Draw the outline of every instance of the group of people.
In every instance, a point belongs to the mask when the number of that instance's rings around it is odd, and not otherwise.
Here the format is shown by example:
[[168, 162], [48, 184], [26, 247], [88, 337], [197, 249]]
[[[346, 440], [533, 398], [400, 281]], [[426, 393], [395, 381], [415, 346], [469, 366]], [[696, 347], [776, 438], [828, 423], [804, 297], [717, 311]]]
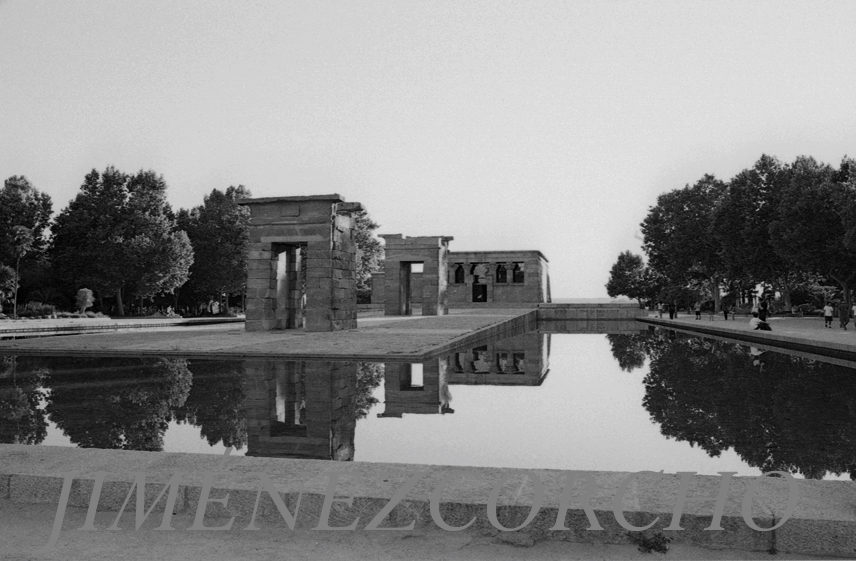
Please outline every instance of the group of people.
[[[837, 311], [841, 329], [846, 330], [852, 316], [856, 319], [856, 304], [849, 308], [845, 300], [834, 302], [828, 301], [823, 309], [824, 323], [825, 328], [832, 328], [833, 320]], [[772, 331], [767, 320], [771, 312], [768, 298], [763, 298], [753, 310], [750, 324], [754, 330]], [[675, 302], [666, 303], [659, 301], [656, 306], [659, 318], [663, 318], [664, 312], [668, 311], [669, 319], [675, 319], [677, 315], [677, 307]], [[734, 318], [737, 306], [723, 302], [721, 308], [725, 320], [729, 320], [729, 314]], [[693, 307], [697, 321], [701, 319], [701, 302], [696, 302]]]
[[[846, 330], [850, 320], [851, 315], [856, 316], [856, 304], [853, 305], [852, 309], [847, 305], [846, 301], [842, 300], [837, 305], [840, 325], [841, 329]], [[832, 302], [827, 302], [823, 309], [824, 315], [824, 328], [832, 328], [832, 326], [835, 310]]]
[[660, 318], [662, 318], [664, 311], [668, 311], [669, 319], [674, 319], [677, 315], [677, 307], [675, 302], [670, 302], [668, 305], [661, 301], [658, 301], [656, 309]]
[[[656, 306], [659, 318], [663, 318], [663, 313], [668, 311], [669, 319], [675, 319], [677, 316], [677, 307], [674, 301], [667, 304], [661, 301], [659, 301]], [[728, 320], [729, 314], [732, 314], [732, 319], [736, 309], [734, 305], [723, 303], [722, 308], [725, 320]], [[702, 305], [700, 301], [699, 301], [694, 304], [693, 308], [696, 320], [701, 320]]]

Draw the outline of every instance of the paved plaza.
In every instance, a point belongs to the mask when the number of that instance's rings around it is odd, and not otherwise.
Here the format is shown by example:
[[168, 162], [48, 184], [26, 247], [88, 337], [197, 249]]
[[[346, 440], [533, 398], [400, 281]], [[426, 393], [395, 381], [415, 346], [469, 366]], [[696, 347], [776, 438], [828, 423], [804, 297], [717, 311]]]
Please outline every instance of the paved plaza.
[[0, 352], [13, 352], [58, 355], [109, 355], [200, 356], [204, 357], [227, 356], [269, 356], [303, 358], [360, 358], [364, 359], [417, 358], [431, 352], [438, 352], [464, 338], [493, 326], [500, 327], [510, 320], [526, 314], [530, 310], [498, 309], [494, 310], [456, 310], [454, 314], [446, 316], [361, 317], [357, 329], [334, 332], [306, 332], [302, 330], [282, 330], [258, 332], [247, 332], [242, 324], [226, 324], [201, 327], [175, 326], [154, 329], [145, 328], [106, 333], [76, 335], [72, 337], [52, 337], [0, 340]]

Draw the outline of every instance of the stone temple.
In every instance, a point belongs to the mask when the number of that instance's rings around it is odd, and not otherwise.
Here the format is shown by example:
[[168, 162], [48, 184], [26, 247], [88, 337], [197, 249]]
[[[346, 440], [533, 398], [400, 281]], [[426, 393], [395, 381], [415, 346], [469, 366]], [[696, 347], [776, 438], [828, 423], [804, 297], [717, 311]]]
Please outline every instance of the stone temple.
[[[447, 252], [445, 271], [445, 300], [448, 307], [475, 308], [508, 307], [532, 307], [542, 303], [551, 303], [548, 260], [539, 250], [518, 251]], [[372, 275], [372, 305], [383, 304], [386, 315], [409, 315], [403, 312], [390, 314], [389, 294], [393, 293], [396, 303], [392, 304], [393, 309], [409, 310], [422, 305], [423, 315], [433, 315], [431, 306], [423, 304], [425, 278], [434, 283], [433, 275], [426, 277], [426, 273], [412, 272], [408, 276], [399, 269], [396, 276], [390, 278], [388, 265], [386, 271]], [[409, 299], [405, 304], [403, 294], [409, 290]]]
[[[246, 331], [257, 331], [304, 328], [309, 333], [357, 328], [355, 213], [363, 209], [360, 203], [347, 203], [339, 194], [245, 199], [238, 202], [250, 209], [250, 241], [248, 265]], [[372, 304], [378, 308], [382, 304], [385, 316], [412, 315], [414, 307], [421, 308], [421, 315], [446, 315], [450, 307], [531, 307], [551, 302], [548, 261], [539, 251], [449, 252], [450, 236], [429, 236], [407, 237], [400, 234], [379, 235], [385, 242], [385, 272], [373, 274]]]
[[346, 203], [340, 194], [244, 199], [238, 203], [249, 207], [251, 213], [247, 295], [246, 331], [303, 328], [308, 332], [331, 331], [356, 328], [356, 282], [355, 278], [356, 246], [354, 239], [355, 220], [353, 213], [362, 209], [361, 203]]

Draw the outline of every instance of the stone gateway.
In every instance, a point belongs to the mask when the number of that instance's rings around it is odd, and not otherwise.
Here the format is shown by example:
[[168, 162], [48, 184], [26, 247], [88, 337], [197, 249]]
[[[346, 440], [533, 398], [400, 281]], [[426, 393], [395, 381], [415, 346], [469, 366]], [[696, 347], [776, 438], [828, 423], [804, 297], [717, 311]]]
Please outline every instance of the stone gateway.
[[301, 196], [243, 199], [238, 203], [248, 206], [251, 213], [247, 292], [246, 331], [305, 328], [307, 332], [332, 331], [357, 328], [355, 278], [356, 246], [354, 238], [355, 221], [353, 213], [362, 209], [361, 203], [346, 203], [339, 194], [313, 196]]

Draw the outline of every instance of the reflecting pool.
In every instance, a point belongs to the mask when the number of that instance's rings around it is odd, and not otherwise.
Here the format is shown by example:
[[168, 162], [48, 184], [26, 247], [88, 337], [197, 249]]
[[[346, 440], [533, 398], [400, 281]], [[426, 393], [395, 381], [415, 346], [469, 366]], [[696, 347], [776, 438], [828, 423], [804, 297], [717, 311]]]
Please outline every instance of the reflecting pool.
[[566, 333], [546, 323], [537, 331], [463, 348], [421, 362], [291, 361], [257, 358], [225, 360], [0, 356], [0, 442], [179, 452], [220, 453], [229, 445], [240, 455], [478, 466], [624, 471], [735, 471], [744, 476], [777, 469], [808, 477], [848, 477], [856, 468], [856, 371], [845, 362], [767, 351], [735, 343], [654, 330], [618, 333]]

